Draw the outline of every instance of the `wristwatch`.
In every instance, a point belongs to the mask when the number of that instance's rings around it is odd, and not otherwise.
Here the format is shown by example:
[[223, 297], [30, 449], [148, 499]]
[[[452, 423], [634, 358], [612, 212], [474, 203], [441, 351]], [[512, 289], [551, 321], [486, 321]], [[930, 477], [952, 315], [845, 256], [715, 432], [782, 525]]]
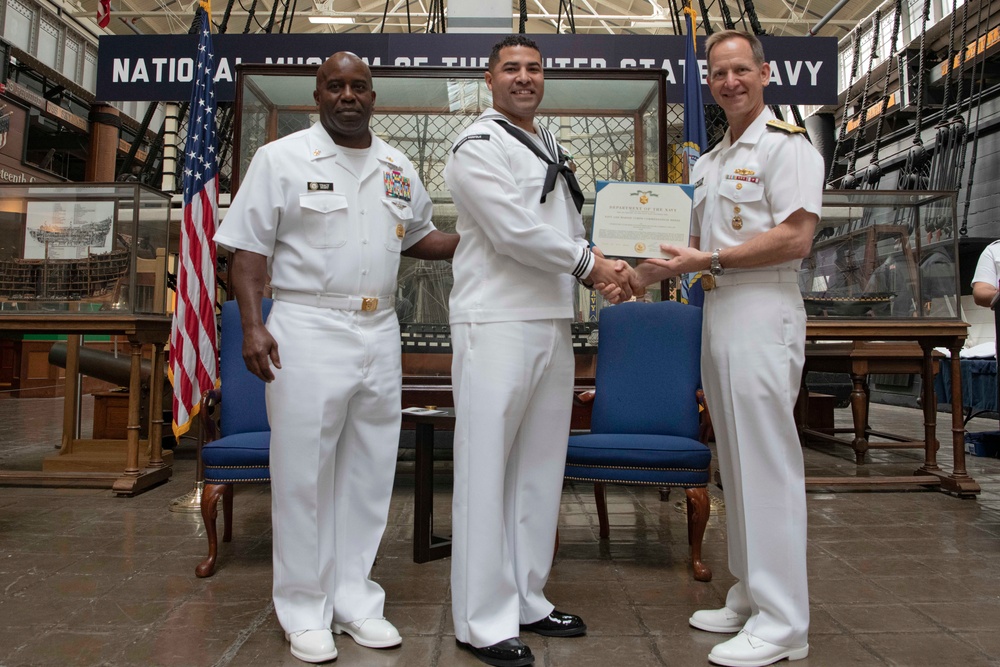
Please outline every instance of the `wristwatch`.
[[723, 275], [725, 271], [720, 262], [720, 255], [721, 249], [716, 249], [711, 255], [710, 273], [714, 276], [718, 276]]

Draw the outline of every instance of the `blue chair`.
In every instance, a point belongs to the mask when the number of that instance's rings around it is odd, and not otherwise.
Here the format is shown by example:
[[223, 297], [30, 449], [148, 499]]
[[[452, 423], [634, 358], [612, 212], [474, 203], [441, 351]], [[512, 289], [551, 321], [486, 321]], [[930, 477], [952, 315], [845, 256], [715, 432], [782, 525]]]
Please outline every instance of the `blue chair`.
[[703, 429], [698, 407], [703, 401], [700, 388], [701, 308], [669, 301], [656, 303], [626, 303], [601, 310], [595, 385], [590, 434], [570, 436], [565, 479], [594, 483], [602, 540], [610, 536], [604, 485], [610, 483], [685, 488], [687, 503], [688, 534], [695, 580], [711, 581], [712, 572], [701, 560], [701, 546], [710, 510], [708, 490], [711, 450], [697, 438]]
[[[224, 522], [223, 542], [232, 540], [233, 484], [270, 483], [269, 450], [270, 432], [264, 397], [265, 383], [247, 370], [242, 355], [243, 335], [237, 302], [232, 300], [223, 304], [220, 349], [220, 388], [209, 393], [203, 402], [200, 413], [202, 433], [207, 441], [199, 450], [204, 473], [204, 488], [201, 501], [201, 509], [209, 544], [209, 556], [196, 567], [197, 577], [208, 577], [214, 573], [218, 550], [216, 524], [218, 501], [222, 499]], [[211, 416], [215, 405], [222, 402], [223, 391], [226, 399], [221, 411], [219, 433]], [[264, 299], [262, 306], [263, 318], [267, 318], [271, 305], [271, 299]]]

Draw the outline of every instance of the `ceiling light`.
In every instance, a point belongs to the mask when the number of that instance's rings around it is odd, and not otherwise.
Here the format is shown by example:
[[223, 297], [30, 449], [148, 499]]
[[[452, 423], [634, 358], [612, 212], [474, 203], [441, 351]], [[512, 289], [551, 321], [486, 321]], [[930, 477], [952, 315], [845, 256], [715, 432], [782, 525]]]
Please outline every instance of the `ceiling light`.
[[308, 19], [310, 23], [319, 24], [354, 24], [355, 22], [354, 17], [336, 16], [309, 16]]

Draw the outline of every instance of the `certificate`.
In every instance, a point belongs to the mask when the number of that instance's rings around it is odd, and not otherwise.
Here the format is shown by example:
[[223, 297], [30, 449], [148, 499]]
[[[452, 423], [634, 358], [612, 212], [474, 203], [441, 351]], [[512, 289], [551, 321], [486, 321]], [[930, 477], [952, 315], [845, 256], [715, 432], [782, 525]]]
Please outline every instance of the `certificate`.
[[592, 241], [608, 257], [661, 258], [667, 256], [659, 247], [662, 242], [686, 247], [689, 242], [694, 186], [679, 184], [598, 181], [594, 212]]

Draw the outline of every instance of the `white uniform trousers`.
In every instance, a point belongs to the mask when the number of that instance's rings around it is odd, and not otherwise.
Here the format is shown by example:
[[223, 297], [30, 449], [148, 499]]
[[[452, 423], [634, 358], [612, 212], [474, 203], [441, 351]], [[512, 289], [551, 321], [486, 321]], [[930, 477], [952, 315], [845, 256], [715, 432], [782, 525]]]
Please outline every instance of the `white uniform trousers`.
[[739, 580], [729, 591], [725, 606], [750, 617], [743, 629], [756, 637], [782, 646], [797, 647], [807, 644], [809, 617], [806, 563], [807, 521], [803, 457], [792, 413], [803, 371], [806, 316], [797, 284], [750, 284], [721, 287], [705, 294], [702, 363], [703, 382], [716, 437], [726, 507], [730, 572]]
[[373, 312], [333, 310], [275, 301], [266, 326], [278, 344], [282, 369], [274, 369], [275, 380], [267, 385], [266, 398], [271, 431], [270, 468], [272, 479], [273, 595], [277, 617], [286, 632], [331, 628], [331, 623], [383, 616], [384, 592], [369, 576], [387, 520], [397, 454], [401, 416], [401, 359], [398, 322], [393, 310]]
[[574, 366], [569, 319], [452, 324], [453, 386], [457, 417], [454, 444], [454, 477], [452, 555], [452, 604], [456, 639], [481, 648], [519, 635], [519, 624], [535, 622], [548, 615], [554, 608], [542, 592], [551, 568], [565, 466], [572, 401]]

